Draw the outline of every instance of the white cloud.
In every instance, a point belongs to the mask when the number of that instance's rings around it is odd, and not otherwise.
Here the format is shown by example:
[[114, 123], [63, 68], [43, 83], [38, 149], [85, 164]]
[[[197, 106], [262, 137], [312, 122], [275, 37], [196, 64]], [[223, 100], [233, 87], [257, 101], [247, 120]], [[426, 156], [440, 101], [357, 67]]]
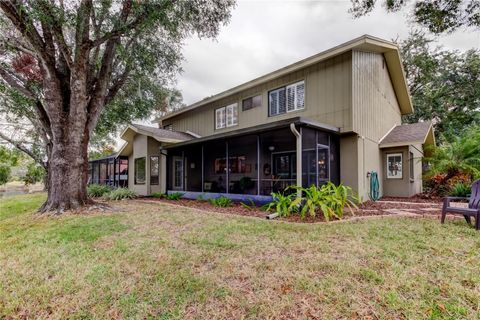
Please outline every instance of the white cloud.
[[[184, 71], [178, 78], [178, 87], [182, 91], [185, 103], [190, 104], [277, 69], [364, 34], [368, 34], [389, 40], [399, 37], [403, 38], [407, 36], [409, 28], [406, 12], [388, 14], [380, 7], [368, 16], [354, 20], [348, 12], [350, 1], [240, 1], [232, 13], [232, 18], [229, 24], [223, 28], [215, 41], [194, 39], [188, 40], [184, 48], [185, 61], [182, 66]], [[480, 47], [480, 32], [458, 32], [457, 33], [439, 38], [439, 43], [450, 49], [465, 50], [474, 47]]]

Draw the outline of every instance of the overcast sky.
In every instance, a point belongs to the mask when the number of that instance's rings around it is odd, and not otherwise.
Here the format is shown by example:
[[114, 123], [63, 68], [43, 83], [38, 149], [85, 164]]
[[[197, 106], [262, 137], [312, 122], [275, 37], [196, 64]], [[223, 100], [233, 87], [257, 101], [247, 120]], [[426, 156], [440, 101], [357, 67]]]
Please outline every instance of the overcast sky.
[[[216, 41], [191, 39], [186, 42], [183, 52], [186, 60], [183, 64], [183, 73], [178, 76], [177, 86], [182, 92], [185, 104], [190, 104], [277, 69], [367, 33], [388, 40], [406, 37], [410, 28], [406, 11], [389, 15], [380, 7], [368, 16], [354, 20], [348, 12], [350, 1], [325, 1], [239, 0], [236, 7], [233, 11], [230, 23], [222, 28]], [[480, 48], [480, 32], [462, 32], [438, 38], [438, 43], [452, 49], [465, 50], [473, 47]]]

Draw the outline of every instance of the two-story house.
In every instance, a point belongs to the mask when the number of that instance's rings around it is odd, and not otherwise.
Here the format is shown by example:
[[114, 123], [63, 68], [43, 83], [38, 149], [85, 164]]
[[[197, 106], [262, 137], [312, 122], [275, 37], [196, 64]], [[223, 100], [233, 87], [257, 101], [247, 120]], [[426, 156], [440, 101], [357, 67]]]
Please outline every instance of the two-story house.
[[411, 196], [422, 191], [422, 158], [424, 144], [435, 144], [431, 123], [401, 124], [402, 115], [411, 114], [413, 109], [398, 47], [391, 42], [365, 35], [205, 99], [158, 119], [158, 127], [131, 125], [121, 135], [126, 143], [115, 157], [128, 160], [128, 187], [142, 195], [148, 195], [154, 192], [183, 192], [186, 197], [196, 198], [201, 194], [206, 198], [221, 194], [238, 199], [247, 196], [260, 201], [269, 199], [271, 192], [284, 190], [289, 185], [309, 186], [313, 184], [320, 185], [326, 181], [352, 186], [364, 200], [368, 199], [371, 172], [378, 172], [381, 195], [396, 196]]

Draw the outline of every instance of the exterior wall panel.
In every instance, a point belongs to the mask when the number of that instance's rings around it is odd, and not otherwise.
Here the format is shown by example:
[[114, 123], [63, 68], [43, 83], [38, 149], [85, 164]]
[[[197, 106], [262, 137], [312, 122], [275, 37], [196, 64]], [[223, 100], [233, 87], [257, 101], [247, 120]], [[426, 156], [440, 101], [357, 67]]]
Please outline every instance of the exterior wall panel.
[[[262, 124], [300, 116], [340, 128], [342, 132], [352, 131], [352, 68], [351, 51], [326, 61], [292, 73], [282, 77], [219, 100], [169, 119], [164, 120], [162, 124], [167, 125], [172, 124], [174, 130], [181, 131], [189, 131], [204, 136], [246, 128]], [[305, 79], [305, 109], [271, 117], [268, 116], [268, 91], [296, 82]], [[214, 109], [238, 102], [238, 125], [226, 129], [215, 130], [214, 123]], [[262, 94], [262, 106], [248, 110], [242, 111], [242, 100], [258, 94]]]
[[352, 80], [353, 87], [352, 91], [353, 97], [353, 131], [374, 141], [378, 141], [391, 129], [396, 125], [401, 125], [401, 115], [399, 105], [393, 87], [385, 60], [382, 54], [367, 52], [353, 51], [352, 60], [352, 65], [353, 69]]

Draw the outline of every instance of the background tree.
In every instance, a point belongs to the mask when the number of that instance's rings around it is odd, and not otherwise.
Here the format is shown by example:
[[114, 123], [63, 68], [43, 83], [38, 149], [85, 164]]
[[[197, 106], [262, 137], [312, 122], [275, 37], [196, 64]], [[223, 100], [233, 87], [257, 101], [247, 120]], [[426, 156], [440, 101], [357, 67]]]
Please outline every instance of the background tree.
[[[89, 141], [105, 110], [114, 110], [117, 114], [129, 107], [143, 108], [165, 99], [163, 87], [179, 70], [182, 40], [194, 33], [201, 37], [213, 37], [217, 35], [220, 25], [229, 19], [234, 0], [200, 0], [182, 1], [164, 0], [136, 1], [130, 0], [94, 1], [90, 0], [62, 1], [33, 0], [28, 2], [17, 0], [0, 0], [0, 25], [2, 32], [0, 40], [0, 74], [8, 99], [24, 99], [32, 112], [31, 117], [44, 141], [49, 181], [48, 198], [40, 211], [55, 210], [61, 211], [81, 206], [87, 202], [86, 188], [88, 160], [87, 156]], [[8, 107], [14, 106], [13, 101]]]
[[434, 40], [428, 37], [423, 32], [415, 31], [410, 33], [408, 39], [398, 42], [401, 50], [405, 72], [411, 95], [415, 113], [407, 116], [403, 120], [408, 123], [414, 123], [420, 120], [433, 120], [436, 136], [440, 141], [446, 139], [450, 141], [455, 137], [460, 135], [471, 126], [478, 126], [480, 122], [480, 51], [474, 49], [464, 52], [446, 50], [439, 46], [434, 46]]
[[[472, 28], [476, 30], [480, 29], [480, 1], [476, 0], [425, 0], [421, 1], [395, 0], [382, 0], [381, 3], [388, 12], [395, 12], [400, 10], [407, 6], [411, 7], [411, 15], [414, 22], [426, 28], [431, 32], [435, 34], [450, 33], [460, 28]], [[375, 7], [379, 1], [375, 0], [351, 0], [352, 4], [351, 13], [356, 17], [361, 17], [371, 12]]]

